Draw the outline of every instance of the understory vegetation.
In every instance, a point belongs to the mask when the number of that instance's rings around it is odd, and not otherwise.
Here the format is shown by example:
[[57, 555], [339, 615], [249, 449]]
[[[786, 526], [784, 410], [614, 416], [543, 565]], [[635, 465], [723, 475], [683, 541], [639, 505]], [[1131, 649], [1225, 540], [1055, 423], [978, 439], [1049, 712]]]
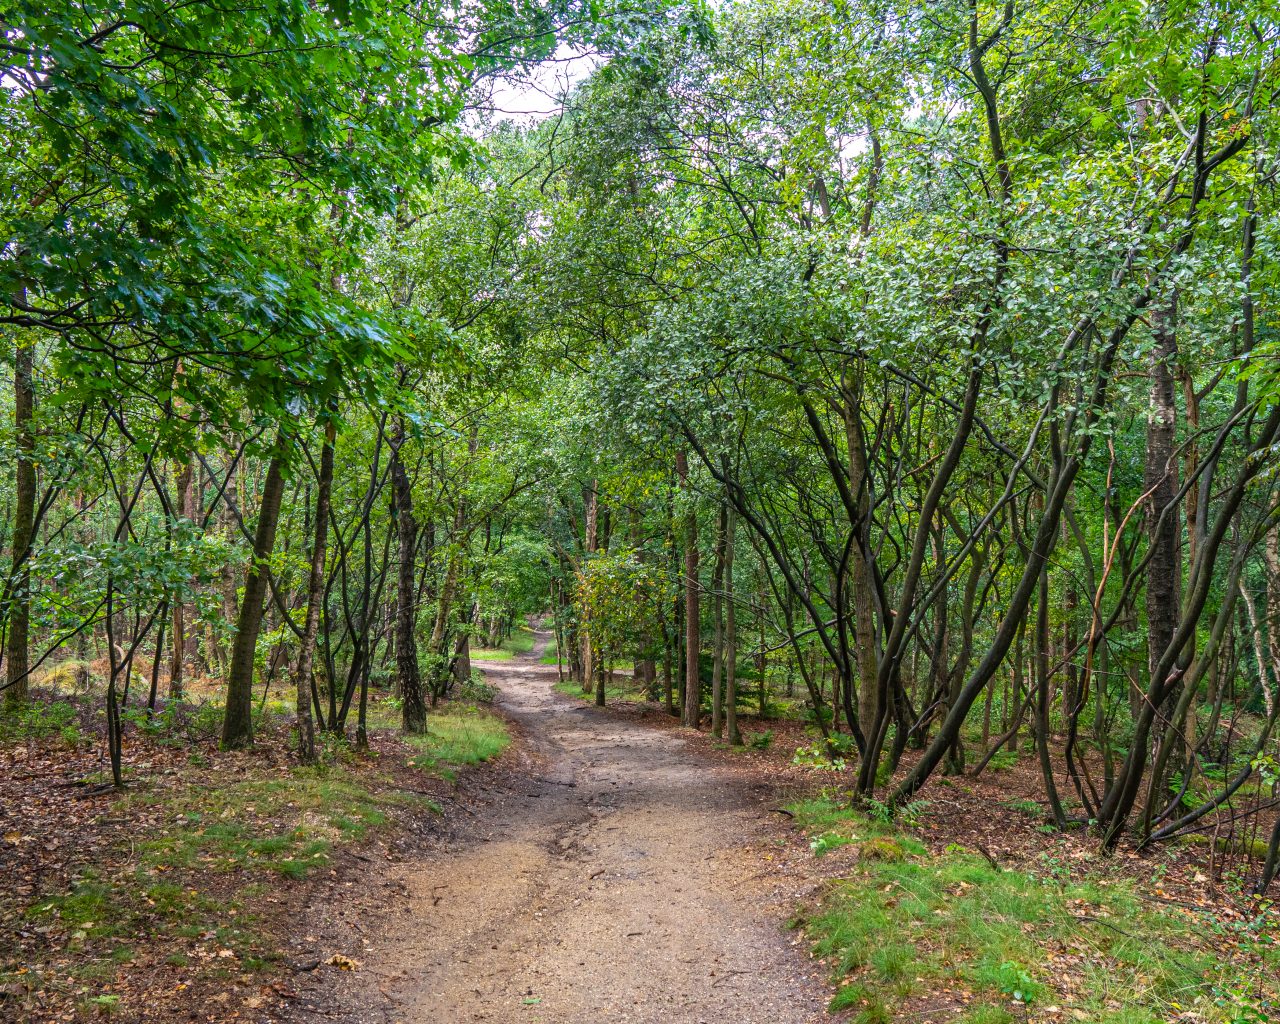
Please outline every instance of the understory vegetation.
[[1092, 872], [1090, 863], [1047, 857], [1038, 871], [1004, 867], [979, 850], [950, 844], [937, 852], [887, 822], [848, 810], [848, 801], [824, 797], [792, 806], [798, 823], [812, 837], [811, 848], [820, 857], [841, 850], [852, 854], [848, 871], [829, 883], [821, 900], [795, 918], [839, 983], [831, 1008], [853, 1010], [859, 1024], [875, 1024], [940, 1002], [967, 1024], [999, 1024], [1031, 1019], [1081, 1020], [1103, 1024], [1154, 1024], [1174, 1018], [1262, 1024], [1280, 1002], [1280, 944], [1263, 914], [1224, 925], [1210, 908], [1155, 899], [1128, 881]]
[[[131, 962], [130, 934], [172, 924], [199, 931], [182, 957], [267, 961], [260, 885], [307, 878], [342, 846], [432, 811], [416, 779], [445, 785], [510, 742], [475, 660], [545, 665], [548, 683], [600, 705], [641, 704], [736, 751], [771, 752], [841, 795], [816, 843], [865, 851], [806, 924], [842, 979], [837, 1002], [869, 1023], [913, 1012], [947, 986], [973, 993], [968, 1020], [1037, 1019], [1052, 1005], [1102, 1021], [1265, 1019], [1280, 1012], [1266, 979], [1280, 864], [1280, 227], [1277, 207], [1280, 13], [1263, 0], [729, 0], [187, 3], [176, 0], [10, 0], [0, 6], [0, 211], [0, 755], [10, 770], [0, 808], [0, 907], [22, 941], [0, 951], [0, 1005], [39, 1014], [50, 977]], [[971, 814], [1126, 866], [1194, 848], [1205, 920], [1147, 906], [1120, 881], [1044, 880], [897, 834], [919, 802], [975, 792]], [[125, 995], [80, 981], [78, 1014], [115, 1013]], [[1257, 933], [1200, 941], [1237, 914]], [[208, 895], [175, 876], [236, 877]]]

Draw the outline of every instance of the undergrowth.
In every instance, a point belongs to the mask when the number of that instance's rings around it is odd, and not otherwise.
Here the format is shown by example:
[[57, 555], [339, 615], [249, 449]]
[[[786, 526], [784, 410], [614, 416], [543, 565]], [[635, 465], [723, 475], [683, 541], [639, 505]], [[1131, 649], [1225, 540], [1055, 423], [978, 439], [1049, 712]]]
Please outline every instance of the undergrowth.
[[162, 808], [173, 827], [137, 846], [142, 866], [164, 872], [177, 868], [206, 868], [221, 871], [244, 869], [264, 870], [293, 878], [304, 878], [311, 869], [326, 861], [335, 843], [363, 839], [369, 830], [385, 824], [390, 808], [412, 804], [417, 797], [393, 790], [374, 791], [341, 765], [297, 768], [280, 777], [243, 779], [227, 785], [206, 788], [185, 787], [175, 792], [160, 790], [143, 792], [132, 797]]
[[855, 844], [859, 853], [849, 876], [833, 883], [819, 904], [795, 918], [840, 984], [831, 1009], [854, 1011], [857, 1024], [888, 1022], [910, 1001], [944, 994], [964, 1006], [966, 1024], [993, 1024], [1030, 1019], [1077, 1020], [1098, 1024], [1157, 1024], [1174, 1018], [1236, 1024], [1260, 1024], [1280, 1018], [1280, 946], [1265, 931], [1233, 930], [1210, 916], [1146, 903], [1128, 883], [1097, 879], [1071, 881], [991, 866], [984, 858], [955, 847], [936, 855], [886, 821], [865, 817], [828, 798], [800, 802], [790, 807], [816, 854]]
[[499, 647], [495, 648], [477, 647], [472, 649], [471, 654], [474, 659], [489, 661], [509, 661], [518, 655], [529, 654], [537, 642], [534, 632], [527, 626], [522, 625], [515, 629], [512, 634], [500, 643]]
[[428, 715], [428, 731], [425, 735], [405, 737], [406, 741], [420, 752], [408, 762], [414, 766], [452, 779], [454, 768], [488, 761], [500, 755], [510, 743], [510, 735], [503, 720], [498, 716], [477, 706], [452, 704], [443, 711]]
[[418, 794], [397, 790], [390, 778], [374, 771], [361, 773], [339, 762], [308, 768], [294, 768], [266, 777], [217, 773], [174, 786], [159, 785], [127, 791], [120, 799], [124, 815], [151, 821], [154, 825], [132, 842], [128, 867], [110, 874], [93, 867], [83, 868], [65, 890], [44, 895], [27, 908], [24, 915], [37, 929], [59, 936], [76, 958], [66, 979], [45, 978], [46, 985], [93, 985], [115, 976], [133, 957], [138, 942], [168, 946], [170, 965], [185, 965], [189, 960], [240, 972], [266, 968], [277, 955], [260, 933], [261, 914], [280, 878], [301, 879], [328, 864], [335, 847], [365, 838], [402, 809], [425, 808], [437, 813], [440, 807]]

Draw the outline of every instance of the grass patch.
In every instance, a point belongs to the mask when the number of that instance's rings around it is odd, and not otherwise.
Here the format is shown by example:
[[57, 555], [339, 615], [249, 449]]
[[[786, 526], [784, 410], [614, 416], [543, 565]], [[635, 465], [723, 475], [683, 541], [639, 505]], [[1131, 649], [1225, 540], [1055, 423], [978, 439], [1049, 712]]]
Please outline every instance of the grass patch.
[[[636, 685], [630, 676], [618, 675], [612, 685], [606, 683], [605, 692], [606, 702], [616, 701], [633, 702], [645, 700], [644, 688]], [[580, 684], [571, 678], [553, 684], [553, 688], [563, 695], [594, 704], [595, 698], [594, 688], [591, 692], [584, 692]]]
[[219, 787], [139, 794], [136, 798], [163, 807], [165, 820], [173, 823], [163, 833], [138, 845], [142, 867], [161, 872], [176, 869], [264, 871], [299, 879], [326, 861], [335, 842], [358, 840], [386, 822], [388, 809], [413, 802], [410, 795], [393, 792], [374, 793], [356, 780], [353, 774], [340, 767], [325, 766], [318, 768], [298, 768], [276, 778], [243, 780]]
[[503, 720], [493, 713], [474, 706], [462, 705], [450, 705], [447, 709], [428, 716], [428, 731], [426, 735], [405, 737], [406, 741], [420, 752], [409, 761], [413, 766], [448, 775], [451, 768], [485, 762], [500, 755], [510, 743], [511, 737]]
[[[75, 955], [68, 970], [68, 982], [107, 982], [135, 960], [135, 949], [121, 940], [132, 942], [163, 936], [163, 942], [170, 947], [180, 940], [209, 942], [231, 953], [242, 970], [262, 970], [275, 955], [266, 951], [256, 930], [257, 916], [247, 911], [249, 887], [230, 900], [215, 900], [201, 894], [199, 890], [167, 880], [157, 880], [154, 873], [140, 866], [131, 874], [108, 882], [87, 869], [66, 893], [42, 899], [27, 910], [25, 915], [33, 924], [61, 934]], [[190, 961], [186, 954], [175, 950], [165, 962], [182, 967]]]
[[[291, 770], [271, 777], [217, 776], [170, 789], [159, 787], [131, 792], [122, 797], [158, 825], [135, 842], [133, 867], [109, 877], [87, 867], [65, 891], [44, 896], [24, 911], [31, 924], [59, 936], [75, 954], [67, 981], [79, 984], [108, 982], [133, 961], [137, 944], [165, 947], [172, 967], [198, 961], [236, 972], [265, 970], [276, 957], [258, 933], [263, 897], [284, 878], [299, 879], [326, 863], [334, 846], [361, 839], [385, 824], [395, 808], [424, 805], [423, 797], [389, 788], [378, 790], [350, 770], [340, 765]], [[231, 877], [209, 892], [211, 874]]]
[[[539, 660], [539, 664], [553, 666], [557, 665], [558, 646], [554, 638]], [[614, 660], [612, 668], [617, 672], [634, 672], [634, 661], [629, 658]], [[568, 664], [567, 654], [560, 657], [560, 663], [567, 668]]]
[[56, 736], [69, 746], [76, 746], [83, 738], [78, 723], [79, 713], [75, 704], [62, 700], [47, 702], [34, 697], [19, 706], [15, 711], [0, 717], [0, 742], [5, 744], [35, 739], [45, 739]]
[[[955, 848], [936, 856], [885, 822], [866, 818], [832, 800], [817, 798], [790, 807], [815, 844], [831, 846], [859, 843], [861, 854], [850, 876], [833, 884], [819, 907], [797, 919], [836, 978], [844, 980], [832, 1008], [859, 1009], [858, 1019], [878, 1020], [883, 1007], [897, 1005], [923, 988], [977, 997], [962, 1019], [970, 1024], [1001, 1024], [1052, 1004], [1068, 1007], [1101, 1024], [1134, 1024], [1163, 1021], [1192, 1011], [1201, 1020], [1231, 1024], [1257, 1024], [1280, 1017], [1280, 944], [1265, 928], [1229, 925], [1201, 914], [1145, 903], [1128, 883], [1099, 879], [1071, 882], [1014, 870], [996, 870], [980, 857]], [[886, 843], [894, 843], [895, 857], [878, 855]]]
[[[556, 664], [558, 648], [554, 638], [543, 653], [543, 657], [539, 658], [539, 664]], [[613, 672], [635, 672], [635, 662], [630, 658], [619, 658], [613, 662]], [[559, 661], [567, 670], [568, 666], [568, 654], [559, 655]]]
[[516, 628], [514, 632], [496, 648], [477, 647], [472, 649], [471, 654], [473, 659], [489, 661], [508, 661], [517, 656], [529, 654], [536, 644], [536, 637], [532, 629], [523, 625]]

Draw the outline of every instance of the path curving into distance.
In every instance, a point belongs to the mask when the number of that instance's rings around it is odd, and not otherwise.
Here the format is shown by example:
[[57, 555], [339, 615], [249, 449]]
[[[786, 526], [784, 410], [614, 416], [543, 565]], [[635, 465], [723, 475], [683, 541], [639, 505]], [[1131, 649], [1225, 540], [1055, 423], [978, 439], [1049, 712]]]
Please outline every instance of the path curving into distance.
[[647, 727], [554, 692], [555, 670], [537, 663], [548, 639], [542, 634], [533, 652], [508, 662], [478, 663], [500, 693], [499, 705], [523, 733], [522, 775], [506, 798], [484, 812], [486, 833], [393, 867], [402, 910], [366, 926], [363, 969], [344, 978], [330, 1018], [424, 1024], [606, 1024], [807, 1024], [826, 1019], [823, 987], [810, 979], [815, 968], [743, 877], [760, 872], [744, 850], [744, 836], [758, 836], [770, 795], [688, 751], [679, 731]]

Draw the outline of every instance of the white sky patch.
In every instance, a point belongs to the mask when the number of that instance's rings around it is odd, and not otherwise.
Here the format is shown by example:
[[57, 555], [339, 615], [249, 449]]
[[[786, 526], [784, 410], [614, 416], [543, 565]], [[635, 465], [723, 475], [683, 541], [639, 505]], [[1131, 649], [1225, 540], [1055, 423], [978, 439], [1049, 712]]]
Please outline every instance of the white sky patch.
[[604, 58], [593, 52], [586, 52], [562, 43], [553, 56], [525, 74], [496, 79], [488, 95], [478, 100], [474, 106], [492, 123], [508, 122], [536, 122], [559, 113], [563, 108], [566, 96], [604, 62]]

